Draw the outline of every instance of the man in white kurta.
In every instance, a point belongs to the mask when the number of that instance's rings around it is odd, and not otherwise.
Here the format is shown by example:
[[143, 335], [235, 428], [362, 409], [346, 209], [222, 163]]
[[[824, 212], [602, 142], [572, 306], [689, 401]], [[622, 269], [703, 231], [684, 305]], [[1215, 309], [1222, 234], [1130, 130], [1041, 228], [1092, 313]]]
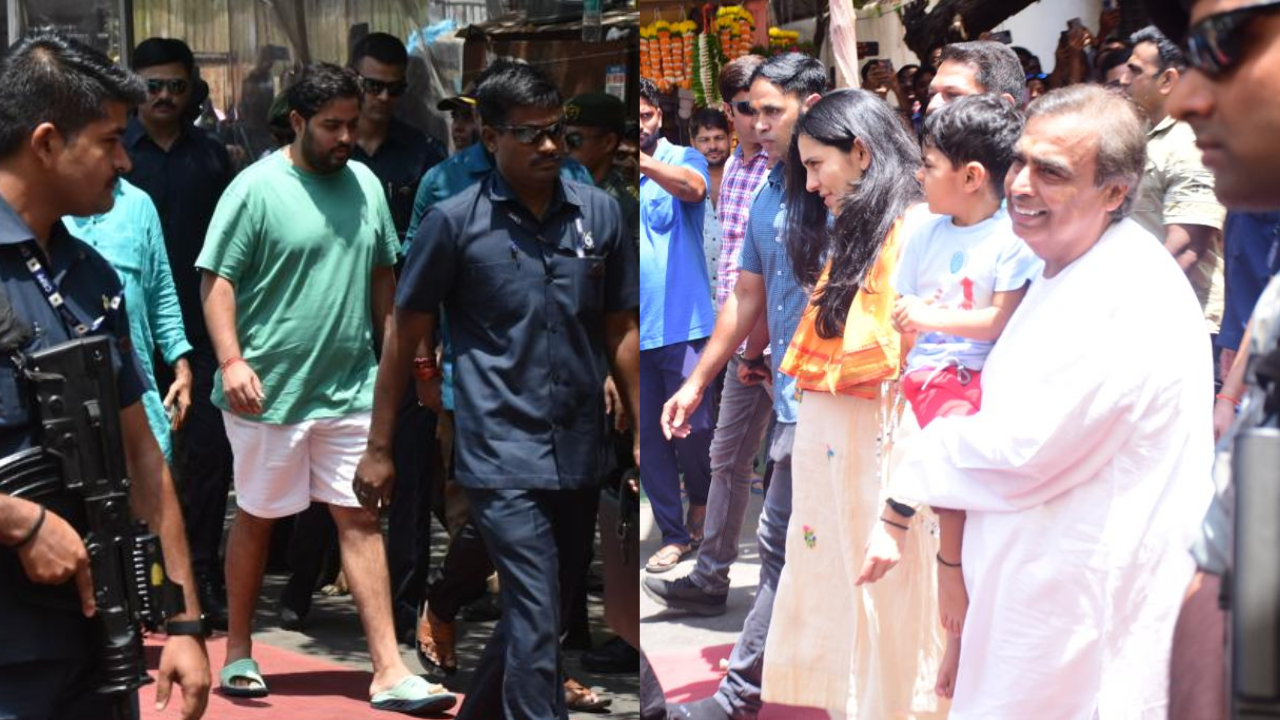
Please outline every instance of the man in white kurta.
[[[961, 562], [969, 597], [952, 720], [1164, 718], [1167, 705], [1169, 651], [1180, 604], [1194, 568], [1186, 548], [1210, 497], [1212, 366], [1200, 308], [1186, 277], [1156, 239], [1130, 219], [1113, 220], [1127, 209], [1142, 165], [1140, 120], [1128, 105], [1095, 87], [1078, 86], [1051, 93], [1033, 105], [1006, 188], [1015, 230], [1046, 263], [987, 360], [981, 412], [970, 417], [941, 418], [917, 435], [891, 480], [890, 495], [968, 512]], [[1110, 177], [1098, 171], [1106, 151]], [[1110, 138], [1109, 149], [1100, 152], [1098, 137]]]

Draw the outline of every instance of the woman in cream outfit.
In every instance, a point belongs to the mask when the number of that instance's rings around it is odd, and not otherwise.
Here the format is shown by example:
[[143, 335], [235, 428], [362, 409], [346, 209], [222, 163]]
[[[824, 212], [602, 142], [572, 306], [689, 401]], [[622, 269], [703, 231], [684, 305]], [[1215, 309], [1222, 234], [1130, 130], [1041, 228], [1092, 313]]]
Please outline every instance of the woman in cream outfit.
[[[903, 350], [889, 320], [895, 296], [888, 283], [912, 224], [925, 215], [915, 171], [920, 163], [918, 145], [883, 102], [863, 90], [841, 90], [825, 96], [799, 121], [787, 168], [788, 246], [800, 282], [817, 288], [781, 368], [796, 377], [802, 392], [793, 458], [793, 506], [786, 543], [786, 562], [779, 583], [765, 655], [762, 696], [769, 703], [824, 708], [834, 717], [867, 720], [945, 717], [948, 705], [934, 694], [934, 682], [944, 647], [944, 633], [939, 625], [933, 563], [937, 547], [935, 518], [923, 509], [909, 522], [899, 567], [877, 583], [859, 583], [865, 543], [886, 499], [883, 491], [894, 461], [894, 441], [917, 428], [896, 386]], [[836, 216], [834, 227], [825, 222], [827, 211]]]

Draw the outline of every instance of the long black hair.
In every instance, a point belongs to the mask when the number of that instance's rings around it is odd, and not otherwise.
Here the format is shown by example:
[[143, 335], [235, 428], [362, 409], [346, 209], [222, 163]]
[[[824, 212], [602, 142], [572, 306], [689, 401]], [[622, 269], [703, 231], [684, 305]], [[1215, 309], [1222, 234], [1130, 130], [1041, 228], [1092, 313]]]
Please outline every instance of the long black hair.
[[[848, 310], [893, 225], [908, 207], [924, 198], [916, 174], [921, 163], [919, 146], [890, 106], [872, 93], [855, 88], [829, 93], [811, 107], [797, 123], [788, 156], [786, 171], [787, 248], [799, 284], [813, 289], [828, 257], [832, 265], [826, 287], [814, 294], [812, 302], [818, 306], [816, 329], [822, 338], [842, 336]], [[827, 226], [827, 210], [819, 196], [805, 191], [806, 172], [799, 158], [798, 139], [802, 134], [825, 145], [833, 146], [848, 154], [859, 139], [871, 156], [870, 164], [860, 180], [842, 200], [842, 210], [831, 231]]]

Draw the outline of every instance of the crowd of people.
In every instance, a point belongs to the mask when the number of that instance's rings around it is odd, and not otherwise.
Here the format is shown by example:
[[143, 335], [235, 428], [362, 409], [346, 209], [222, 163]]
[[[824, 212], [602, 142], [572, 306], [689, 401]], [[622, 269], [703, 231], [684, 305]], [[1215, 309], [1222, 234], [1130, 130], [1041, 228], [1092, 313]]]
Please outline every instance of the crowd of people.
[[[800, 53], [735, 59], [719, 75], [722, 106], [698, 110], [684, 129], [663, 115], [665, 97], [641, 80], [640, 472], [662, 542], [645, 564], [643, 591], [662, 608], [652, 623], [726, 614], [730, 577], [753, 488], [764, 474], [758, 529], [759, 582], [714, 696], [670, 705], [642, 656], [642, 718], [690, 720], [752, 719], [767, 703], [823, 709], [835, 718], [1220, 718], [1227, 713], [1224, 614], [1217, 604], [1218, 578], [1199, 569], [1192, 551], [1214, 496], [1214, 441], [1229, 437], [1253, 377], [1249, 320], [1280, 267], [1279, 105], [1266, 94], [1280, 50], [1280, 2], [1149, 2], [1148, 26], [1122, 36], [1118, 10], [1104, 10], [1097, 38], [1078, 22], [1063, 31], [1053, 71], [1045, 75], [1036, 56], [998, 36], [937, 46], [920, 66], [863, 65], [861, 89], [830, 89], [825, 65]], [[753, 467], [763, 442], [769, 465]]]
[[[568, 97], [538, 68], [508, 59], [494, 62], [460, 95], [438, 100], [453, 121], [450, 138], [432, 138], [397, 118], [409, 56], [401, 40], [376, 32], [357, 40], [345, 67], [322, 62], [300, 67], [263, 119], [278, 147], [244, 162], [217, 137], [192, 123], [200, 70], [183, 40], [151, 37], [136, 46], [127, 69], [76, 40], [46, 30], [20, 39], [0, 60], [0, 368], [0, 458], [53, 445], [22, 358], [84, 336], [109, 336], [119, 417], [101, 421], [122, 435], [134, 513], [161, 538], [168, 577], [182, 587], [184, 611], [170, 614], [159, 668], [158, 705], [181, 685], [183, 718], [201, 716], [212, 684], [229, 697], [264, 698], [275, 669], [255, 660], [253, 630], [276, 523], [291, 518], [291, 576], [279, 604], [283, 627], [303, 628], [329, 552], [335, 554], [361, 620], [373, 668], [368, 694], [372, 708], [418, 714], [448, 710], [459, 698], [440, 682], [457, 671], [455, 616], [497, 586], [496, 626], [474, 670], [458, 718], [565, 718], [567, 710], [600, 710], [611, 702], [562, 673], [563, 646], [591, 650], [586, 598], [601, 484], [636, 462], [634, 442], [619, 440], [638, 404], [637, 180], [625, 158], [629, 134], [624, 101], [603, 92]], [[0, 496], [0, 718], [121, 719], [119, 698], [101, 692], [93, 584], [84, 510], [63, 489], [41, 497]], [[618, 639], [582, 660], [602, 672], [636, 672], [639, 653]], [[225, 664], [210, 671], [203, 639], [214, 629], [227, 632]], [[448, 547], [431, 565], [433, 515], [448, 530]], [[402, 662], [401, 642], [417, 649], [426, 677]], [[224, 540], [228, 496], [234, 487], [234, 517]]]

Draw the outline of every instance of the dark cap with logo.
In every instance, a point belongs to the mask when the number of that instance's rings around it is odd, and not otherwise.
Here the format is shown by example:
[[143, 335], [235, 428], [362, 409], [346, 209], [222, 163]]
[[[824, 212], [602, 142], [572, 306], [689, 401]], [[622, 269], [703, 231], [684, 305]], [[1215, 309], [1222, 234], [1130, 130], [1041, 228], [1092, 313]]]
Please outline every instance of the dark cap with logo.
[[568, 125], [595, 127], [621, 133], [626, 123], [626, 112], [624, 102], [612, 94], [602, 92], [594, 92], [575, 96], [565, 104], [565, 118]]

